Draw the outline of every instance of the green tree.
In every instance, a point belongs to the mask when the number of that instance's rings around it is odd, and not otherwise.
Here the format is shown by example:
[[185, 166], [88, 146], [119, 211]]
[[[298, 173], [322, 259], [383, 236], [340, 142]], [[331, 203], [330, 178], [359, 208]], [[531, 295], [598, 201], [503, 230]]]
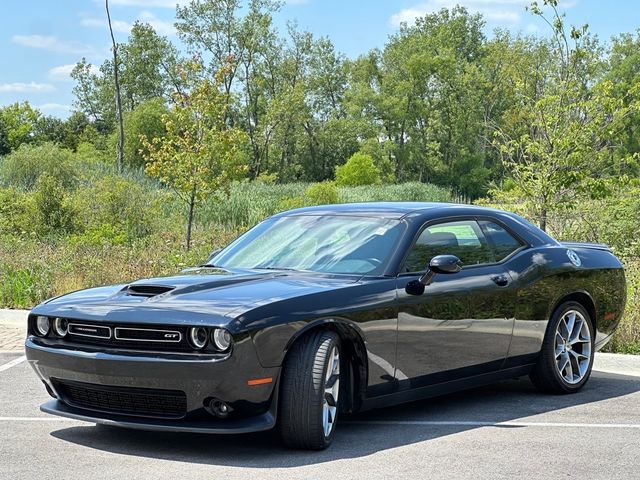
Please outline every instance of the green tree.
[[143, 143], [146, 149], [144, 156], [147, 161], [146, 172], [174, 190], [179, 197], [187, 206], [187, 220], [186, 247], [188, 251], [191, 244], [192, 228], [195, 209], [202, 199], [221, 190], [227, 189], [231, 181], [241, 178], [247, 170], [245, 149], [246, 145], [246, 134], [237, 128], [231, 128], [225, 123], [227, 104], [225, 94], [220, 88], [223, 84], [224, 74], [216, 75], [214, 83], [206, 79], [193, 87], [188, 96], [184, 95], [169, 114], [162, 116], [167, 135], [150, 139], [143, 136]]
[[[173, 101], [173, 92], [185, 93], [184, 77], [179, 70], [180, 56], [174, 45], [165, 37], [158, 35], [150, 24], [135, 22], [127, 42], [118, 45], [118, 70], [122, 101], [123, 112], [132, 111], [143, 102], [156, 98], [162, 98], [168, 102]], [[74, 68], [71, 75], [76, 83], [73, 90], [75, 98], [74, 107], [95, 122], [98, 132], [112, 132], [116, 116], [116, 110], [114, 100], [114, 77], [113, 60], [107, 58], [98, 69], [83, 58]]]
[[[612, 84], [612, 95], [621, 101], [626, 108], [631, 107], [640, 101], [640, 29], [633, 34], [623, 34], [613, 38], [608, 61], [608, 68], [604, 80]], [[640, 112], [632, 111], [624, 121], [624, 126], [621, 130], [620, 139], [620, 144], [615, 153], [618, 163], [618, 170], [621, 175], [632, 175], [637, 177], [640, 173], [640, 169], [637, 161], [628, 162], [629, 156], [637, 158], [640, 153]]]
[[[125, 113], [124, 119], [125, 129], [125, 141], [124, 146], [125, 160], [125, 164], [131, 167], [138, 168], [144, 168], [145, 164], [145, 146], [142, 139], [145, 138], [151, 141], [155, 138], [162, 137], [165, 133], [165, 126], [163, 122], [163, 116], [169, 112], [163, 99], [157, 98], [142, 102], [134, 110]], [[114, 146], [117, 140], [116, 136], [112, 134], [111, 138], [111, 142]]]
[[65, 203], [65, 191], [58, 179], [45, 171], [38, 179], [35, 186], [34, 195], [34, 199], [37, 215], [38, 224], [46, 231], [52, 233], [59, 233], [70, 229], [72, 224], [72, 213]]
[[578, 199], [605, 195], [612, 176], [616, 175], [611, 160], [616, 138], [624, 124], [623, 120], [637, 110], [637, 104], [627, 105], [613, 95], [613, 84], [609, 81], [595, 82], [600, 72], [600, 51], [596, 41], [588, 34], [586, 26], [579, 29], [574, 27], [568, 33], [564, 25], [563, 15], [557, 11], [557, 0], [545, 0], [544, 6], [551, 8], [552, 17], [548, 20], [539, 4], [532, 3], [531, 11], [549, 23], [554, 31], [548, 47], [552, 61], [548, 62], [542, 91], [532, 96], [531, 91], [518, 86], [517, 93], [521, 103], [516, 107], [520, 116], [515, 127], [496, 126], [494, 142], [503, 159], [514, 187], [506, 192], [492, 191], [497, 198], [524, 202], [524, 206], [538, 221], [540, 227], [546, 230], [549, 214], [574, 207]]
[[9, 150], [14, 150], [22, 145], [35, 142], [38, 131], [38, 123], [41, 117], [40, 112], [33, 108], [28, 102], [20, 103], [16, 103], [0, 108], [0, 122], [3, 126], [5, 137], [5, 143]]
[[388, 145], [396, 179], [428, 181], [454, 188], [470, 196], [476, 196], [484, 191], [490, 172], [485, 163], [482, 139], [482, 99], [481, 90], [484, 80], [481, 64], [484, 54], [485, 39], [482, 31], [484, 23], [480, 15], [471, 15], [463, 7], [456, 7], [451, 10], [444, 9], [417, 19], [414, 25], [403, 24], [397, 34], [392, 35], [382, 51], [373, 50], [350, 64], [350, 87], [346, 94], [347, 110], [352, 118], [361, 120], [372, 127], [368, 137]]
[[8, 142], [8, 138], [5, 126], [3, 121], [0, 117], [0, 156], [6, 155], [6, 154], [10, 152], [10, 147]]
[[376, 184], [381, 182], [380, 171], [374, 162], [372, 157], [363, 153], [357, 152], [343, 165], [336, 168], [336, 183], [340, 186], [352, 186]]

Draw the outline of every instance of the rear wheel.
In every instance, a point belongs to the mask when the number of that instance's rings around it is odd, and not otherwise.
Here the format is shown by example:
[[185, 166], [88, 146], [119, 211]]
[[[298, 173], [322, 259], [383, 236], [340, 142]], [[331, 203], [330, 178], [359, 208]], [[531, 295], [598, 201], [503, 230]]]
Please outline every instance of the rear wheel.
[[593, 322], [588, 313], [581, 304], [571, 301], [561, 305], [551, 317], [543, 344], [540, 357], [534, 369], [530, 375], [532, 382], [542, 391], [553, 393], [574, 393], [584, 386], [590, 375], [592, 367], [594, 354], [594, 333]]
[[279, 419], [280, 431], [284, 443], [291, 448], [312, 449], [317, 450], [327, 448], [333, 440], [337, 418], [340, 387], [340, 338], [335, 332], [319, 331], [310, 333], [295, 343], [287, 356], [282, 374]]

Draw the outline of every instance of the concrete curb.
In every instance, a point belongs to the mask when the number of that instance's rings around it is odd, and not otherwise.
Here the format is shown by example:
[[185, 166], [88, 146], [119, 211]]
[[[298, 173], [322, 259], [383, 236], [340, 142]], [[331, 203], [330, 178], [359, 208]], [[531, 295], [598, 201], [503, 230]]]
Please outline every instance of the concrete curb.
[[8, 309], [0, 309], [0, 326], [4, 326], [18, 328], [26, 328], [27, 317], [30, 310]]

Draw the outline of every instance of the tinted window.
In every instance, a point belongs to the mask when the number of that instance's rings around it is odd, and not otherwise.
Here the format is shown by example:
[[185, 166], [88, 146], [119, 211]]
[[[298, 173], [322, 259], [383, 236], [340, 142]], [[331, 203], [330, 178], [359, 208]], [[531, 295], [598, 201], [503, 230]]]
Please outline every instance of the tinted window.
[[402, 234], [403, 224], [396, 220], [347, 216], [297, 215], [268, 219], [246, 233], [217, 255], [214, 260], [216, 266], [227, 268], [262, 269], [282, 269], [305, 270], [320, 272], [356, 274], [377, 273], [382, 271]]
[[501, 261], [522, 246], [521, 242], [514, 237], [502, 227], [494, 222], [486, 221], [479, 221], [485, 235], [495, 252], [496, 261]]
[[432, 258], [438, 255], [445, 254], [455, 255], [462, 261], [463, 265], [472, 265], [496, 262], [493, 255], [481, 230], [476, 222], [472, 220], [466, 220], [432, 225], [423, 230], [414, 246], [410, 252], [405, 263], [406, 271], [424, 271]]

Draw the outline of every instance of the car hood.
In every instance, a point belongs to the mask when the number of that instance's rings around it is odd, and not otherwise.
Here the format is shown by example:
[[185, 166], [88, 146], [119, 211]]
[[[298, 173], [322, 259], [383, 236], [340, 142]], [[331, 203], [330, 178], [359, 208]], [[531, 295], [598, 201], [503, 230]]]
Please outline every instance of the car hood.
[[36, 307], [32, 313], [37, 314], [95, 321], [103, 321], [123, 323], [150, 323], [154, 324], [222, 326], [251, 309], [269, 303], [345, 287], [356, 284], [359, 278], [354, 276], [330, 275], [309, 272], [229, 270], [210, 268], [197, 268], [187, 270], [178, 275], [140, 280], [131, 283], [86, 289], [51, 299]]

